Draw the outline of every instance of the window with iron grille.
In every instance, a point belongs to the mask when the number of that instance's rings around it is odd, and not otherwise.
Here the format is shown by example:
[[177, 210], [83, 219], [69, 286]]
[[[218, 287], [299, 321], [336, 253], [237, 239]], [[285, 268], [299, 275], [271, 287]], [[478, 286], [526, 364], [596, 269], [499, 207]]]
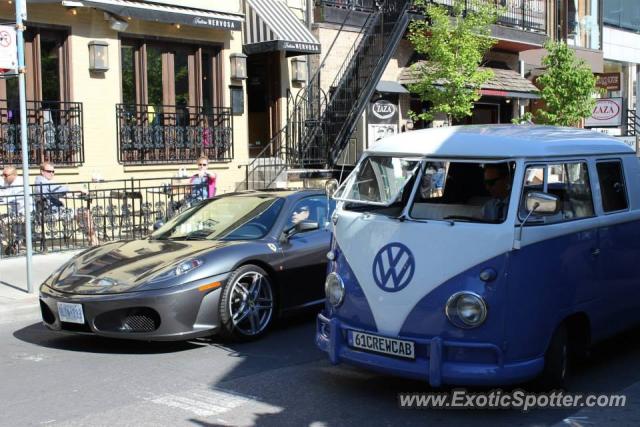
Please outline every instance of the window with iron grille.
[[224, 106], [221, 46], [211, 45], [188, 44], [137, 39], [124, 39], [121, 44], [121, 59], [122, 103], [116, 106], [119, 159], [122, 164], [150, 164], [191, 163], [203, 154], [213, 161], [226, 161], [233, 158], [232, 119], [230, 108]]
[[[82, 103], [72, 102], [69, 77], [70, 61], [68, 41], [69, 29], [49, 27], [43, 28], [30, 25], [24, 35], [25, 46], [27, 123], [27, 140], [29, 151], [29, 163], [38, 164], [46, 160], [51, 161], [59, 165], [76, 166], [84, 163], [83, 112]], [[15, 76], [0, 80], [0, 165], [21, 164], [21, 156], [18, 80]]]

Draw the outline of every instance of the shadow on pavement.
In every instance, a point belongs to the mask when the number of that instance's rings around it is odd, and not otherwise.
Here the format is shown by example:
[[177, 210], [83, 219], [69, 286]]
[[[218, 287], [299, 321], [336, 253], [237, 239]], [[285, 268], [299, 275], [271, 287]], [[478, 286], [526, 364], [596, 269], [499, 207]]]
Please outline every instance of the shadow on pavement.
[[14, 337], [25, 342], [43, 347], [67, 351], [93, 353], [118, 354], [151, 354], [174, 353], [199, 348], [206, 344], [193, 341], [171, 342], [160, 342], [138, 341], [114, 339], [89, 335], [79, 335], [50, 331], [41, 323], [35, 323], [12, 333]]
[[[448, 426], [469, 425], [517, 425], [528, 426], [571, 425], [601, 425], [604, 420], [620, 419], [624, 414], [624, 408], [601, 408], [598, 413], [605, 418], [592, 421], [573, 419], [581, 408], [557, 408], [535, 409], [525, 413], [516, 409], [455, 410], [441, 409], [400, 409], [398, 401], [398, 392], [450, 392], [452, 387], [431, 389], [427, 383], [388, 376], [345, 365], [332, 366], [323, 353], [316, 349], [313, 339], [315, 324], [306, 317], [297, 319], [287, 328], [276, 329], [262, 340], [250, 343], [235, 344], [211, 342], [244, 359], [221, 380], [211, 384], [211, 388], [253, 397], [260, 402], [271, 407], [270, 411], [249, 410], [241, 423], [264, 426], [328, 425], [418, 425], [435, 424]], [[577, 365], [567, 387], [567, 392], [584, 393], [619, 393], [640, 380], [640, 329], [633, 329], [595, 347], [591, 357]], [[533, 389], [531, 383], [504, 388], [505, 392], [521, 388], [527, 390]], [[489, 391], [491, 388], [467, 388], [471, 392]], [[195, 425], [210, 426], [206, 422], [191, 419]]]

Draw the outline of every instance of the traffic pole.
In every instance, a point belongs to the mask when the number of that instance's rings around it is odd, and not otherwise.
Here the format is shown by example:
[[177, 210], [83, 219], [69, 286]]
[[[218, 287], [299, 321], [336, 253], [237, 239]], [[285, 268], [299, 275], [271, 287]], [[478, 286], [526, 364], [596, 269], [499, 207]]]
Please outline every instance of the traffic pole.
[[27, 289], [28, 293], [34, 293], [32, 281], [32, 257], [33, 253], [31, 229], [31, 198], [29, 180], [29, 153], [27, 141], [26, 95], [25, 74], [24, 37], [24, 22], [27, 17], [26, 0], [15, 0], [16, 12], [16, 38], [18, 61], [18, 75], [20, 118], [20, 132], [22, 155], [25, 221]]

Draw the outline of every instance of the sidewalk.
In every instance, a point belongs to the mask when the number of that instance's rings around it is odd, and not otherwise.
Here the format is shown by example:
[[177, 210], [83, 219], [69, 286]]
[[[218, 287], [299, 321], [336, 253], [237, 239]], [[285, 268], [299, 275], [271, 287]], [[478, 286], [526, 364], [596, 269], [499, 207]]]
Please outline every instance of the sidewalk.
[[32, 285], [34, 292], [30, 294], [27, 292], [26, 265], [26, 257], [0, 259], [0, 313], [5, 312], [17, 306], [32, 305], [37, 303], [39, 286], [50, 274], [80, 251], [65, 252], [40, 255], [34, 255], [33, 260]]

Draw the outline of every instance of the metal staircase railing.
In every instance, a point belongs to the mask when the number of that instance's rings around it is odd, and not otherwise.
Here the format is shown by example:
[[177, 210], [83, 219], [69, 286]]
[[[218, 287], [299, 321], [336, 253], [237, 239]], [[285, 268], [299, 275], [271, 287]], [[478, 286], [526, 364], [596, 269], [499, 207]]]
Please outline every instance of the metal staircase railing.
[[408, 0], [386, 0], [375, 15], [375, 19], [369, 30], [358, 45], [352, 56], [348, 57], [341, 70], [336, 77], [337, 88], [329, 102], [322, 121], [322, 146], [328, 147], [328, 166], [332, 168], [336, 164], [342, 152], [348, 144], [351, 135], [360, 117], [398, 44], [405, 32], [409, 22], [408, 10], [412, 2]]
[[[286, 172], [287, 168], [304, 166], [305, 162], [300, 159], [309, 158], [303, 151], [303, 145], [299, 143], [311, 129], [315, 128], [327, 103], [327, 97], [325, 92], [321, 87], [321, 71], [324, 67], [344, 29], [352, 12], [351, 9], [346, 15], [323, 59], [305, 87], [298, 92], [294, 99], [288, 92], [287, 105], [287, 122], [251, 162], [245, 166], [245, 181], [237, 185], [236, 190], [267, 188], [272, 187], [280, 175]], [[368, 20], [361, 29], [361, 34], [367, 26]], [[326, 157], [326, 152], [322, 156], [323, 164]]]
[[386, 0], [368, 18], [360, 30], [359, 41], [349, 53], [335, 78], [329, 96], [321, 87], [320, 74], [349, 17], [348, 13], [331, 45], [310, 81], [296, 96], [294, 101], [288, 100], [288, 116], [287, 123], [252, 162], [246, 166], [244, 189], [268, 188], [290, 167], [333, 167], [345, 147], [390, 58], [406, 30], [409, 20], [408, 10], [411, 0]]
[[640, 134], [640, 116], [636, 115], [636, 110], [629, 109], [627, 117], [627, 125], [626, 134], [629, 136], [635, 136]]

